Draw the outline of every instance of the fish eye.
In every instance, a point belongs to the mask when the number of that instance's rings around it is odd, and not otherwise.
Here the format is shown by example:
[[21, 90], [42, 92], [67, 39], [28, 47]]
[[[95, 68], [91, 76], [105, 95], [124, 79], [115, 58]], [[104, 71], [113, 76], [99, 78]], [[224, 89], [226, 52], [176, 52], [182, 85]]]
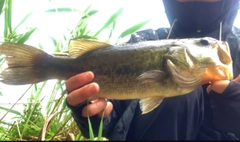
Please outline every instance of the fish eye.
[[204, 39], [201, 39], [200, 42], [202, 45], [209, 45], [209, 44], [208, 40]]

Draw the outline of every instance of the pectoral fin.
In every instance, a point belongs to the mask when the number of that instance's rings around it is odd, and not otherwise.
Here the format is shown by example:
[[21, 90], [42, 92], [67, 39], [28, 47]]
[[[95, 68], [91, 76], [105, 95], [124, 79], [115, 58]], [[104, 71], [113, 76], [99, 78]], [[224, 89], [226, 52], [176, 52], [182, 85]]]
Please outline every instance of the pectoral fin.
[[140, 103], [140, 108], [142, 112], [142, 114], [145, 114], [150, 112], [161, 104], [163, 100], [163, 97], [150, 97], [152, 98], [147, 98], [141, 99], [139, 103]]
[[162, 72], [164, 71], [156, 70], [152, 70], [145, 72], [141, 74], [141, 75], [137, 77], [137, 80], [140, 81], [141, 84], [155, 82], [160, 82], [164, 79], [166, 78], [166, 73]]

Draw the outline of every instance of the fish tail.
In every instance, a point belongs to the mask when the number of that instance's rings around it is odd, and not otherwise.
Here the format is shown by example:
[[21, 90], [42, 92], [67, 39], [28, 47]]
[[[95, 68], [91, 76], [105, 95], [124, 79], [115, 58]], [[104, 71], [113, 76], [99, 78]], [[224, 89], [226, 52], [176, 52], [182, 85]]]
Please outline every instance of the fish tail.
[[6, 84], [13, 85], [31, 84], [40, 82], [46, 80], [47, 76], [45, 74], [45, 70], [43, 66], [42, 65], [45, 60], [43, 59], [47, 59], [50, 55], [43, 51], [31, 46], [23, 44], [13, 43], [4, 43], [0, 45], [0, 54], [4, 54], [6, 56], [5, 59], [8, 65], [8, 67], [1, 73], [0, 80], [1, 82]]

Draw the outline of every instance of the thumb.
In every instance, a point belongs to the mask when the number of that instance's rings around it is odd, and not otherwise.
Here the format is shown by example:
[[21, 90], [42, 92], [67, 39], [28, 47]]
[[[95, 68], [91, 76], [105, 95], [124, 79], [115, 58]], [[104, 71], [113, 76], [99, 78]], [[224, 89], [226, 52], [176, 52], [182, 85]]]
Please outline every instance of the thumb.
[[234, 81], [239, 82], [240, 82], [240, 73], [234, 80]]
[[209, 84], [206, 90], [208, 94], [210, 94], [208, 93], [212, 90], [212, 86], [210, 85]]
[[[212, 82], [211, 83], [207, 88], [207, 93], [208, 93], [212, 90], [220, 94], [223, 93], [223, 92], [227, 87], [230, 81], [228, 80], [224, 80], [220, 81], [216, 81]], [[239, 82], [240, 82], [240, 73], [234, 80], [234, 81]]]
[[217, 81], [211, 82], [211, 84], [207, 87], [207, 91], [208, 93], [212, 90], [220, 94], [224, 92], [228, 85], [230, 81], [228, 80], [223, 80], [221, 81]]

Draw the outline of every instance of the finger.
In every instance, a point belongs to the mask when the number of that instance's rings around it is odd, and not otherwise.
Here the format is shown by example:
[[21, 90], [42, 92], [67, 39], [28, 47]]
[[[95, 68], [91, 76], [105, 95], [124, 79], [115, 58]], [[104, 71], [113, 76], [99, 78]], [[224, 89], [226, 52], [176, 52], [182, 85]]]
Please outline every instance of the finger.
[[92, 102], [90, 103], [93, 103], [97, 101], [98, 101], [98, 99], [89, 100]]
[[87, 105], [89, 106], [84, 107], [82, 112], [82, 116], [85, 117], [89, 116], [90, 117], [95, 115], [102, 111], [106, 106], [107, 105], [107, 101], [104, 99], [99, 99], [99, 100], [94, 102], [94, 103]]
[[239, 82], [240, 82], [240, 75], [239, 75], [233, 80]]
[[[99, 100], [100, 98], [101, 97], [92, 97], [89, 99], [91, 103], [93, 103]], [[105, 100], [107, 101], [106, 97]], [[100, 99], [104, 99], [105, 98], [103, 98]]]
[[[225, 92], [224, 91], [227, 87], [230, 81], [226, 80], [222, 81], [218, 81], [212, 82], [210, 83], [212, 84], [207, 87], [207, 93], [208, 93], [212, 90], [216, 92], [221, 94], [221, 93]], [[234, 80], [234, 81], [239, 82], [240, 82], [240, 73]]]
[[220, 94], [224, 92], [228, 85], [230, 81], [228, 80], [221, 80], [223, 81], [219, 81], [211, 82], [211, 85], [208, 89], [210, 90], [206, 90], [210, 92], [212, 90]]
[[86, 71], [88, 72], [81, 73], [71, 77], [67, 80], [65, 81], [66, 89], [70, 92], [88, 83], [93, 80], [94, 76], [94, 74], [90, 71]]
[[99, 92], [99, 85], [97, 83], [93, 82], [94, 83], [91, 83], [80, 88], [75, 90], [70, 93], [69, 94], [67, 97], [67, 101], [70, 105], [75, 106], [76, 106], [84, 101], [89, 98], [90, 98], [95, 95]]
[[208, 95], [209, 93], [212, 89], [211, 85], [208, 85], [207, 90], [206, 88]]
[[104, 112], [104, 116], [103, 117], [106, 118], [111, 112], [113, 108], [113, 104], [111, 102], [107, 102], [107, 104], [104, 110], [103, 110], [99, 113], [98, 114], [99, 118], [100, 116], [101, 118]]

